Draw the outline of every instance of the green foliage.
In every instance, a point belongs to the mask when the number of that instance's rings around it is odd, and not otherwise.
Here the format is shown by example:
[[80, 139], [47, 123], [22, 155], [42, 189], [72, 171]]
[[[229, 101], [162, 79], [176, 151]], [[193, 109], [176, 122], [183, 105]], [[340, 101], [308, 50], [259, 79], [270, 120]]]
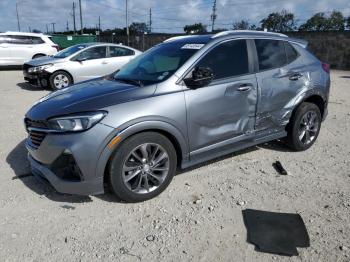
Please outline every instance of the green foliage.
[[267, 18], [261, 20], [261, 25], [262, 29], [266, 29], [270, 31], [281, 32], [292, 31], [296, 29], [295, 22], [294, 14], [285, 10], [280, 11], [282, 12], [276, 12], [269, 14]]
[[206, 27], [206, 26], [201, 23], [195, 23], [197, 24], [187, 25], [184, 27], [184, 32], [185, 30], [186, 34], [192, 34], [205, 33], [207, 32]]
[[132, 33], [141, 34], [145, 32], [148, 32], [148, 27], [146, 23], [133, 22], [129, 27], [129, 31]]
[[248, 21], [246, 20], [243, 20], [233, 23], [233, 28], [231, 29], [236, 30], [248, 30], [250, 26]]
[[337, 11], [333, 11], [328, 18], [325, 14], [326, 13], [321, 12], [314, 15], [298, 28], [301, 31], [343, 31], [345, 28], [345, 24], [346, 20], [341, 12]]

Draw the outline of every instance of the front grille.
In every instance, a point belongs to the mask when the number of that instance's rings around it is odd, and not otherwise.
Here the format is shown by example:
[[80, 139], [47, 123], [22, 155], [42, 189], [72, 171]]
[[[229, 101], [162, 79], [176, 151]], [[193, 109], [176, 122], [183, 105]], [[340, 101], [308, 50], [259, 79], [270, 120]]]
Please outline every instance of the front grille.
[[[24, 122], [25, 122], [26, 129], [29, 135], [29, 140], [34, 147], [37, 148], [39, 147], [46, 136], [47, 134], [44, 129], [48, 129], [48, 127], [45, 121], [38, 121], [32, 120], [28, 118], [25, 118]], [[40, 129], [41, 130], [36, 130], [36, 129]]]

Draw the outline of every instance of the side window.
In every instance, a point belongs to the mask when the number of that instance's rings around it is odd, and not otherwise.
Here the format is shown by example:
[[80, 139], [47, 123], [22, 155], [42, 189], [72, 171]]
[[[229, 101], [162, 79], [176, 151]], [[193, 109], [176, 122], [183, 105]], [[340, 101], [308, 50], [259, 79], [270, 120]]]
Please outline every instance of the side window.
[[15, 44], [24, 45], [28, 44], [32, 44], [32, 40], [30, 36], [16, 35], [10, 35], [9, 37], [10, 43]]
[[245, 74], [249, 73], [248, 53], [247, 48], [246, 40], [235, 40], [223, 43], [213, 49], [207, 54], [204, 57], [196, 66], [203, 67], [208, 67], [212, 69], [214, 74], [214, 80], [219, 79], [231, 77]]
[[39, 37], [31, 37], [32, 44], [41, 44], [45, 42]]
[[97, 46], [99, 47], [94, 47], [87, 49], [83, 51], [75, 57], [75, 59], [88, 60], [101, 59], [106, 58], [106, 47], [104, 46]]
[[110, 57], [116, 57], [125, 56], [129, 56], [134, 55], [134, 51], [129, 49], [124, 48], [115, 46], [110, 46], [109, 49], [110, 53]]
[[258, 57], [259, 63], [259, 69], [260, 71], [265, 70], [281, 67], [287, 64], [286, 52], [285, 51], [284, 45], [282, 41], [274, 40], [256, 39], [255, 42], [257, 50]]
[[0, 38], [0, 44], [5, 43], [7, 43], [7, 38], [5, 36], [1, 35]]
[[285, 48], [285, 50], [287, 58], [288, 63], [290, 63], [297, 59], [299, 55], [298, 53], [293, 46], [289, 43], [288, 42], [284, 42]]

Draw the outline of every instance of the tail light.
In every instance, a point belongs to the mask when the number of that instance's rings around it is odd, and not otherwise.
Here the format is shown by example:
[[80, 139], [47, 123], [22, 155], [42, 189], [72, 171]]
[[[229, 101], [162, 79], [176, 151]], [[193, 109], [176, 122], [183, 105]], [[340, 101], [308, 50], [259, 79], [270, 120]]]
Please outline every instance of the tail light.
[[330, 65], [326, 63], [322, 63], [322, 67], [325, 72], [329, 74], [330, 72]]
[[57, 52], [60, 51], [60, 47], [57, 45], [53, 45], [51, 46], [57, 50]]

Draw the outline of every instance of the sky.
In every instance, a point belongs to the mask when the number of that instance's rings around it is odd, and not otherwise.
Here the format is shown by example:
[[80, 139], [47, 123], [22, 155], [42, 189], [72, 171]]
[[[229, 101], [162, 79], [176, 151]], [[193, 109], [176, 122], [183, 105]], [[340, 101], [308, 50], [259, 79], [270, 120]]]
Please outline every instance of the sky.
[[[285, 9], [294, 13], [299, 24], [304, 22], [315, 13], [322, 12], [328, 14], [333, 10], [342, 11], [345, 16], [350, 16], [350, 0], [344, 0], [233, 0], [217, 0], [217, 18], [215, 28], [231, 28], [233, 23], [244, 19], [254, 24], [259, 24], [260, 20], [266, 17], [269, 13]], [[152, 32], [181, 33], [185, 24], [202, 23], [209, 26], [207, 28], [210, 32], [211, 26], [210, 16], [212, 11], [213, 0], [128, 0], [129, 12], [129, 22], [142, 22], [149, 23], [149, 10], [152, 9]], [[66, 29], [68, 20], [69, 30], [73, 29], [72, 6], [73, 1], [78, 5], [78, 0], [21, 0], [17, 0], [18, 9], [21, 31], [27, 31], [31, 28], [46, 32], [46, 24], [52, 30], [52, 23], [55, 23], [55, 31], [62, 31]], [[81, 0], [83, 13], [83, 27], [96, 27], [100, 15], [102, 29], [125, 27], [126, 23], [125, 0]], [[0, 0], [0, 31], [18, 31], [16, 13], [16, 0]], [[76, 12], [76, 20], [77, 28], [80, 29], [79, 14], [79, 8]]]

